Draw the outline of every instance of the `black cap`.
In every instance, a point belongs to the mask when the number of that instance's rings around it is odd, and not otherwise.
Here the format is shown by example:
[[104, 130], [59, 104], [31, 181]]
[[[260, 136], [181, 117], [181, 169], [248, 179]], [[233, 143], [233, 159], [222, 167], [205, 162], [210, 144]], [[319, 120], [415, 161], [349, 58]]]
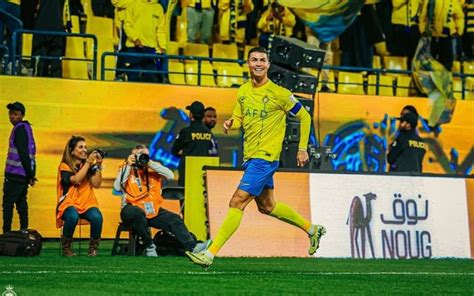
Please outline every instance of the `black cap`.
[[190, 111], [195, 117], [201, 117], [201, 119], [204, 115], [204, 111], [205, 109], [204, 104], [199, 101], [195, 101], [190, 105], [185, 108]]
[[405, 121], [411, 124], [412, 127], [416, 127], [418, 122], [418, 116], [415, 114], [411, 112], [407, 112], [402, 116], [396, 119], [400, 121]]
[[18, 102], [11, 103], [6, 106], [8, 110], [19, 111], [24, 115], [25, 113], [25, 109], [24, 105], [20, 102], [16, 101]]

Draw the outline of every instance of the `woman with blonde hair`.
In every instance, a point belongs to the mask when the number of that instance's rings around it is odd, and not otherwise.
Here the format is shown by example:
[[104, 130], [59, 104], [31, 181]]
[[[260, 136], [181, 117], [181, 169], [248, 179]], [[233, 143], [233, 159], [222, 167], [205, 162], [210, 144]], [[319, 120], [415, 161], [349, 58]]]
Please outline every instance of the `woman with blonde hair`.
[[91, 235], [89, 247], [89, 256], [96, 256], [101, 236], [103, 218], [99, 209], [97, 200], [94, 190], [100, 187], [102, 182], [102, 176], [101, 172], [103, 159], [101, 153], [96, 150], [88, 155], [85, 139], [79, 136], [72, 136], [66, 145], [61, 162], [58, 169], [57, 186], [58, 203], [56, 211], [57, 227], [63, 227], [63, 231], [61, 239], [62, 249], [63, 255], [69, 257], [75, 255], [71, 248], [75, 228], [81, 219], [89, 221], [91, 225]]

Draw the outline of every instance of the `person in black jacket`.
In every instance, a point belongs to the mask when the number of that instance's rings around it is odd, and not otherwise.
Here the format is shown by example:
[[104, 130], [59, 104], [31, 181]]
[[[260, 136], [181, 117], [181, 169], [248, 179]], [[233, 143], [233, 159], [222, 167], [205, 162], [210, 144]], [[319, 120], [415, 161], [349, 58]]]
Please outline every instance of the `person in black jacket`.
[[426, 152], [425, 149], [425, 144], [422, 138], [417, 135], [416, 128], [418, 120], [418, 116], [411, 112], [407, 112], [400, 117], [396, 119], [400, 121], [399, 126], [399, 133], [395, 140], [389, 147], [389, 151], [387, 155], [387, 160], [390, 165], [389, 170], [391, 172], [422, 172], [422, 166], [423, 158]]
[[172, 148], [172, 154], [181, 158], [179, 166], [179, 171], [178, 186], [184, 186], [185, 182], [185, 158], [188, 156], [209, 156], [212, 149], [213, 136], [210, 130], [204, 125], [203, 121], [205, 108], [203, 104], [199, 101], [195, 101], [190, 105], [185, 108], [190, 111], [191, 124], [180, 131], [176, 138]]
[[35, 156], [36, 152], [35, 143], [31, 126], [29, 122], [23, 120], [25, 113], [25, 108], [23, 104], [19, 102], [15, 102], [7, 105], [9, 112], [9, 118], [13, 128], [10, 136], [8, 153], [5, 168], [5, 175], [3, 190], [3, 233], [10, 232], [13, 215], [13, 211], [15, 204], [20, 220], [20, 229], [28, 229], [28, 215], [27, 194], [29, 185], [34, 186], [37, 180], [35, 176], [36, 168]]

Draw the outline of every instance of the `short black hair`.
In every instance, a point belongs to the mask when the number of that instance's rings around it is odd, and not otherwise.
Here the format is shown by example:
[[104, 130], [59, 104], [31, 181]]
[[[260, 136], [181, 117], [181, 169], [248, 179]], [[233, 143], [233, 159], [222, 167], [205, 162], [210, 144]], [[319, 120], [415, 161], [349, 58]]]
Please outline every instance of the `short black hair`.
[[216, 112], [216, 109], [212, 107], [207, 107], [206, 109], [205, 107], [204, 113], [208, 111], [212, 111]]
[[267, 56], [268, 60], [270, 59], [268, 51], [263, 47], [255, 47], [251, 49], [250, 50], [248, 53], [247, 60], [249, 59], [252, 53], [256, 52], [265, 53]]
[[404, 106], [402, 110], [406, 110], [416, 115], [416, 116], [420, 116], [419, 115], [416, 108], [412, 105], [408, 105]]

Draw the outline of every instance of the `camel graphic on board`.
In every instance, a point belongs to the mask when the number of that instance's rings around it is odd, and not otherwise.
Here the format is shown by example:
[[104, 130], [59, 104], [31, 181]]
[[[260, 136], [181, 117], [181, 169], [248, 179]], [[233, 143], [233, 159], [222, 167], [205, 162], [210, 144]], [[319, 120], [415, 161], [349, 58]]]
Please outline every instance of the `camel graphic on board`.
[[375, 258], [372, 238], [370, 224], [372, 217], [372, 209], [371, 202], [376, 199], [376, 195], [373, 193], [367, 193], [363, 195], [365, 200], [365, 210], [362, 200], [359, 196], [355, 196], [352, 200], [347, 224], [349, 224], [350, 230], [351, 252], [352, 258], [366, 258], [366, 236], [371, 252], [372, 258]]

